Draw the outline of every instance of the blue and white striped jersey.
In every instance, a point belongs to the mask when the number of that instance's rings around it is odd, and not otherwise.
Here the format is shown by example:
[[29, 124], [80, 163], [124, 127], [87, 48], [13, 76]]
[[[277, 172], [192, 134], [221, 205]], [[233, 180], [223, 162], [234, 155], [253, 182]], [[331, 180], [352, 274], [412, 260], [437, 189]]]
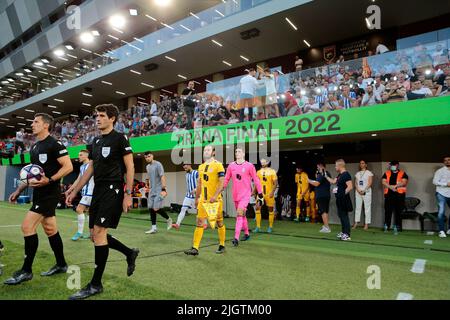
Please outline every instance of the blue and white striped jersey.
[[185, 197], [187, 198], [191, 198], [191, 199], [195, 198], [195, 195], [193, 191], [197, 188], [197, 181], [199, 177], [199, 175], [197, 170], [193, 170], [190, 172], [186, 173], [186, 185], [187, 191]]
[[[82, 188], [81, 195], [84, 196], [91, 196], [93, 195], [94, 183], [94, 177], [92, 176], [87, 184]], [[89, 165], [89, 163], [85, 163], [87, 164], [82, 164], [80, 167], [80, 177], [83, 176], [87, 169]]]

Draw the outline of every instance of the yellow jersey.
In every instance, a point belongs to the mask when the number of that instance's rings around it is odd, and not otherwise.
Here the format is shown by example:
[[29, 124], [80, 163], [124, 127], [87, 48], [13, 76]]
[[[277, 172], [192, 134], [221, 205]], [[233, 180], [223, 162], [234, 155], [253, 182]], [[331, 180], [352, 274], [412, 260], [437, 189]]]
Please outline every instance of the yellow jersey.
[[295, 178], [295, 182], [297, 186], [297, 192], [298, 194], [307, 193], [309, 192], [309, 188], [308, 175], [304, 172], [300, 173], [296, 173]]
[[275, 170], [271, 168], [261, 168], [257, 173], [257, 175], [260, 180], [262, 187], [263, 191], [263, 195], [269, 195], [275, 189], [276, 185], [277, 178], [277, 174]]
[[[225, 176], [225, 170], [222, 163], [216, 160], [211, 161], [213, 162], [208, 163], [204, 163], [200, 165], [198, 170], [199, 174], [199, 178], [201, 183], [201, 195], [198, 201], [208, 201], [215, 193], [219, 185], [219, 178]], [[216, 200], [221, 200], [222, 198], [221, 193]]]

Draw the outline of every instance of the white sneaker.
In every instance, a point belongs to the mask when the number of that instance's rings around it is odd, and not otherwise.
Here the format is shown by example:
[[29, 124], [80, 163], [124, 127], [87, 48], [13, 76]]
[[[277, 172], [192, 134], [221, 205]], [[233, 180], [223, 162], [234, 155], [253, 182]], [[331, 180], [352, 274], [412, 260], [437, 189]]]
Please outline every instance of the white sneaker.
[[342, 241], [350, 241], [351, 239], [352, 238], [348, 235], [344, 233], [341, 238]]
[[450, 235], [450, 228], [447, 232], [447, 235]]
[[173, 222], [171, 218], [169, 216], [169, 219], [167, 221], [167, 230], [170, 230], [172, 228], [172, 224]]
[[337, 238], [341, 239], [343, 235], [342, 231], [341, 233], [340, 231], [337, 235]]
[[331, 229], [325, 226], [322, 226], [321, 230], [318, 232], [323, 233], [331, 233]]
[[157, 229], [153, 228], [145, 232], [145, 234], [153, 234], [157, 233]]
[[447, 237], [445, 232], [444, 231], [440, 231], [439, 233], [439, 237], [442, 238], [446, 238]]

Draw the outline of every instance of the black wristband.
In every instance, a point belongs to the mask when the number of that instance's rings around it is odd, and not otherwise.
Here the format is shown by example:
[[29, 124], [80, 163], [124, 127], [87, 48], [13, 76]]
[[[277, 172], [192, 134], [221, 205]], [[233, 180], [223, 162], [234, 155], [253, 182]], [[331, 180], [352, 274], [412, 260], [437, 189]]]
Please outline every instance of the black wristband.
[[50, 176], [49, 180], [49, 184], [53, 183], [54, 181]]
[[167, 192], [166, 189], [167, 188], [162, 188], [162, 191]]

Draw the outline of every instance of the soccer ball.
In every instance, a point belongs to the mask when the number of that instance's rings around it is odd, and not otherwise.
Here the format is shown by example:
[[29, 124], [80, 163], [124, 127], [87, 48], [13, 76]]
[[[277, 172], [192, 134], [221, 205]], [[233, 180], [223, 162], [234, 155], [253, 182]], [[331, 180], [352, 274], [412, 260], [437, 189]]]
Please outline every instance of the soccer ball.
[[19, 182], [22, 184], [29, 185], [30, 182], [33, 182], [40, 181], [43, 176], [45, 175], [44, 170], [40, 166], [33, 164], [29, 164], [21, 169], [19, 176]]

